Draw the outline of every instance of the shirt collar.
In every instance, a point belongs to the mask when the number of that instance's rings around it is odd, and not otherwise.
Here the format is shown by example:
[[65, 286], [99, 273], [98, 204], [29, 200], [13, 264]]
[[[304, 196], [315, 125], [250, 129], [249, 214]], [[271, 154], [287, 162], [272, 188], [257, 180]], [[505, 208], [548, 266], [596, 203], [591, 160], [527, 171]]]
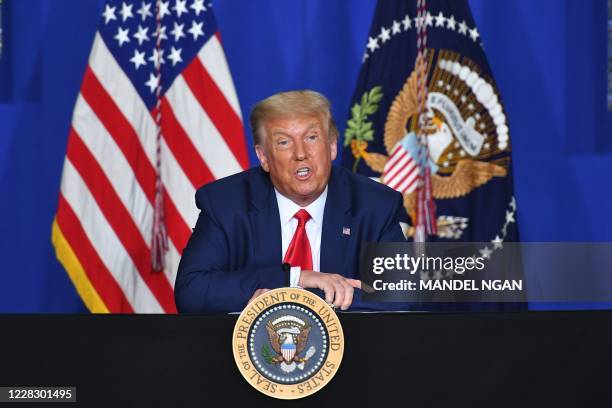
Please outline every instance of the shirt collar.
[[304, 208], [311, 216], [311, 218], [317, 225], [322, 226], [323, 217], [328, 189], [327, 185], [325, 189], [318, 198], [306, 207], [302, 207], [298, 205], [288, 198], [284, 196], [275, 188], [275, 192], [279, 210], [281, 225], [287, 224], [301, 208]]

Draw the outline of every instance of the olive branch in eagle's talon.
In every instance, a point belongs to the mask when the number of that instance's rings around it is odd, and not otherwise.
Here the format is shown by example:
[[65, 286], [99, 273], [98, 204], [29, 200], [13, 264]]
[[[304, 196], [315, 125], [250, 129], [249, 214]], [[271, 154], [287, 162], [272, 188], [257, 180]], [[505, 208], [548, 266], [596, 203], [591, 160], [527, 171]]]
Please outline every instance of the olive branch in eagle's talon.
[[347, 122], [347, 128], [345, 132], [344, 146], [350, 146], [352, 154], [356, 159], [353, 166], [353, 172], [357, 172], [357, 167], [362, 157], [367, 157], [367, 150], [368, 141], [374, 141], [374, 130], [372, 127], [372, 122], [367, 120], [369, 115], [374, 114], [378, 109], [378, 104], [383, 97], [382, 86], [375, 86], [369, 91], [367, 91], [362, 95], [360, 103], [355, 103], [351, 110], [351, 118]]

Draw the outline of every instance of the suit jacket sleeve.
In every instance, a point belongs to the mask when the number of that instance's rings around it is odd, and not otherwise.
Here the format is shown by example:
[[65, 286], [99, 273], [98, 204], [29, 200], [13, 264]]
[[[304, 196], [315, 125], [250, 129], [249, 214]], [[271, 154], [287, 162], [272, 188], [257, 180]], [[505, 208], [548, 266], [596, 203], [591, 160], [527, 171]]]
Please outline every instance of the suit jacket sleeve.
[[221, 312], [239, 311], [243, 309], [255, 290], [259, 288], [267, 288], [271, 289], [284, 286], [284, 277], [280, 264], [275, 267], [251, 269], [230, 270], [230, 252], [228, 242], [229, 238], [219, 224], [203, 190], [197, 199], [197, 206], [201, 211], [192, 235], [184, 251], [179, 265], [175, 287], [175, 299], [178, 311], [184, 313]]
[[[378, 242], [407, 242], [399, 224], [404, 212], [402, 195], [396, 192], [393, 204], [387, 215], [386, 220], [379, 237]], [[350, 310], [353, 311], [359, 310], [374, 311], [395, 311], [418, 310], [420, 306], [418, 303], [400, 302], [375, 302], [371, 301], [365, 302], [362, 298], [362, 291], [357, 289], [354, 293], [354, 298]]]
[[404, 210], [403, 205], [403, 200], [402, 195], [398, 192], [394, 192], [395, 199], [392, 207], [389, 212], [384, 226], [382, 230], [379, 242], [405, 242], [406, 240], [400, 226], [400, 221]]

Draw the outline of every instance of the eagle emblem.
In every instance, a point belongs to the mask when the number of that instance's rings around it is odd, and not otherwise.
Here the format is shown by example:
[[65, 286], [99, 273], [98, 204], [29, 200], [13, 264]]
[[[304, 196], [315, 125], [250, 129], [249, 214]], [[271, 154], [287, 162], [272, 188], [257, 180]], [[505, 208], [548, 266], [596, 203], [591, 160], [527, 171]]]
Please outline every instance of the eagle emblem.
[[[429, 149], [428, 165], [432, 175], [432, 194], [435, 199], [452, 199], [462, 197], [496, 177], [506, 177], [510, 159], [509, 132], [503, 108], [492, 80], [482, 75], [477, 65], [467, 58], [449, 50], [441, 50], [437, 53], [430, 49], [427, 54], [428, 95], [424, 120], [419, 120], [417, 105], [417, 77], [416, 70], [411, 73], [394, 99], [389, 109], [384, 127], [384, 145], [388, 155], [367, 151], [367, 141], [373, 141], [372, 124], [366, 122], [367, 114], [375, 113], [382, 96], [382, 87], [376, 87], [364, 94], [360, 108], [353, 107], [360, 116], [354, 114], [346, 135], [345, 145], [350, 145], [353, 156], [358, 160], [363, 160], [373, 171], [381, 173], [381, 181], [402, 193], [404, 197], [404, 205], [414, 225], [416, 214], [416, 183], [408, 177], [401, 179], [390, 167], [394, 166], [393, 154], [398, 148], [403, 149], [408, 157], [415, 157], [417, 125], [425, 122], [425, 127], [421, 129], [427, 136]], [[437, 222], [439, 236], [445, 238], [459, 238], [468, 221], [462, 217], [439, 216]], [[358, 116], [363, 123], [355, 123]], [[414, 234], [411, 227], [407, 235]]]
[[301, 319], [297, 317], [289, 315], [285, 315], [267, 323], [266, 328], [270, 345], [276, 354], [272, 354], [264, 344], [262, 349], [262, 353], [266, 362], [270, 364], [279, 365], [281, 370], [286, 373], [292, 373], [296, 368], [303, 370], [308, 360], [314, 355], [316, 350], [314, 346], [309, 347], [303, 356], [301, 356], [307, 345], [311, 327]]
[[277, 288], [263, 294], [251, 302], [242, 312], [234, 328], [232, 345], [235, 362], [242, 375], [257, 390], [269, 396], [281, 399], [299, 399], [316, 392], [329, 382], [338, 370], [344, 351], [344, 336], [340, 322], [334, 310], [322, 299], [315, 294], [300, 288]]

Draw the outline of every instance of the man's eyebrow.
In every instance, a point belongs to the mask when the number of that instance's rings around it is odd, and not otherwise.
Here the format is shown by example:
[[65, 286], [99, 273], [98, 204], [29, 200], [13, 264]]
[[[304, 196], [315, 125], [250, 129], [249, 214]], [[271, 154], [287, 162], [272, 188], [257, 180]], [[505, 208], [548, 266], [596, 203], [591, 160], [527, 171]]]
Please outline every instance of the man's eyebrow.
[[283, 131], [279, 130], [272, 132], [271, 136], [284, 136], [291, 137], [291, 135]]
[[313, 131], [321, 131], [321, 127], [320, 124], [316, 123], [313, 123], [307, 128], [306, 129], [303, 133], [306, 134]]
[[318, 123], [314, 123], [310, 125], [306, 130], [306, 132], [311, 131], [309, 130], [313, 130], [313, 128], [317, 128], [315, 129], [320, 130], [320, 124]]
[[[291, 135], [282, 130], [276, 130], [272, 131], [271, 136], [285, 136], [292, 137]], [[321, 130], [320, 126], [321, 125], [317, 123], [313, 123], [305, 130], [304, 134], [314, 129], [319, 130]]]

